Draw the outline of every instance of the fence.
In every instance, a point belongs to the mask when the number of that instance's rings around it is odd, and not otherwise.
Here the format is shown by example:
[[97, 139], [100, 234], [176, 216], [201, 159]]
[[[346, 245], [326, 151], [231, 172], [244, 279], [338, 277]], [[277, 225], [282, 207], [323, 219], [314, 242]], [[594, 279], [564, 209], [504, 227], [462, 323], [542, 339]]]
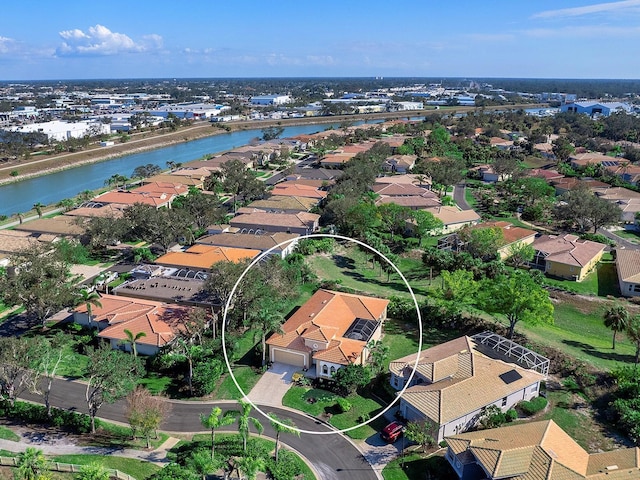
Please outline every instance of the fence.
[[[71, 464], [56, 462], [48, 462], [48, 469], [53, 471], [71, 473], [76, 473], [80, 472], [84, 465]], [[106, 469], [111, 478], [115, 478], [119, 480], [137, 480], [133, 477], [116, 469]], [[0, 466], [8, 466], [17, 467], [19, 462], [18, 457], [4, 457], [0, 456]]]

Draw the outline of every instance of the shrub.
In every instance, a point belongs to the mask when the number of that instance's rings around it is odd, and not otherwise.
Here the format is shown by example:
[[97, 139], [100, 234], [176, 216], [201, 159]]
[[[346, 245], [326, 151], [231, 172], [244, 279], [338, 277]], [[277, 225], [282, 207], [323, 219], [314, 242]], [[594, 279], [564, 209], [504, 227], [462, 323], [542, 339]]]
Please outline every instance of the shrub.
[[341, 413], [345, 413], [349, 411], [352, 407], [351, 403], [346, 399], [344, 398], [338, 398], [336, 401], [337, 408]]
[[530, 401], [523, 401], [518, 404], [519, 408], [527, 415], [532, 415], [541, 411], [545, 409], [548, 403], [547, 399], [543, 397], [537, 397]]
[[518, 414], [516, 410], [514, 409], [509, 409], [505, 414], [507, 422], [511, 422], [517, 419], [518, 418]]

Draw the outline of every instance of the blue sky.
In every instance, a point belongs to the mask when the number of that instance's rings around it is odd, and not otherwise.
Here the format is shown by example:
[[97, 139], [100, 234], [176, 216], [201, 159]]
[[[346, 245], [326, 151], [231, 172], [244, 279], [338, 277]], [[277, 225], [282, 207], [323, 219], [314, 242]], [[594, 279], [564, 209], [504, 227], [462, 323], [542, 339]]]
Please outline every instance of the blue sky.
[[365, 77], [369, 76], [591, 78], [639, 78], [640, 0], [606, 2], [533, 0], [509, 0], [440, 2], [423, 0], [388, 1], [370, 0], [224, 0], [138, 0], [98, 2], [94, 0], [4, 0], [0, 12], [0, 80], [189, 77]]

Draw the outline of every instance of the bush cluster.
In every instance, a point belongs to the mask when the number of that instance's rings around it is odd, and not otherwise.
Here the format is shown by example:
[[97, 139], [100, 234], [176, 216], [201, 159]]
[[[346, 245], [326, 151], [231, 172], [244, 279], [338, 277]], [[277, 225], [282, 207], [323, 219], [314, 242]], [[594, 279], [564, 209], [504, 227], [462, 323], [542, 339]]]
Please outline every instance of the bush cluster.
[[543, 397], [537, 397], [529, 401], [523, 401], [518, 404], [519, 408], [527, 415], [532, 415], [541, 411], [545, 409], [548, 403], [547, 399]]

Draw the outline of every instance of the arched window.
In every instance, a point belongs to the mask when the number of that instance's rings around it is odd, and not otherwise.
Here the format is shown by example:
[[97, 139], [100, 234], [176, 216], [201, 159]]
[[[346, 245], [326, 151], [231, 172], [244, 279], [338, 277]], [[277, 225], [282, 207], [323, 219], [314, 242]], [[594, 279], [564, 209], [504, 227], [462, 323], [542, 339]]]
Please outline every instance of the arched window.
[[333, 366], [331, 366], [331, 369], [330, 369], [332, 377], [335, 373], [336, 371], [336, 368]]
[[323, 365], [322, 368], [322, 373], [325, 375], [329, 374], [328, 373], [328, 369], [327, 365]]

